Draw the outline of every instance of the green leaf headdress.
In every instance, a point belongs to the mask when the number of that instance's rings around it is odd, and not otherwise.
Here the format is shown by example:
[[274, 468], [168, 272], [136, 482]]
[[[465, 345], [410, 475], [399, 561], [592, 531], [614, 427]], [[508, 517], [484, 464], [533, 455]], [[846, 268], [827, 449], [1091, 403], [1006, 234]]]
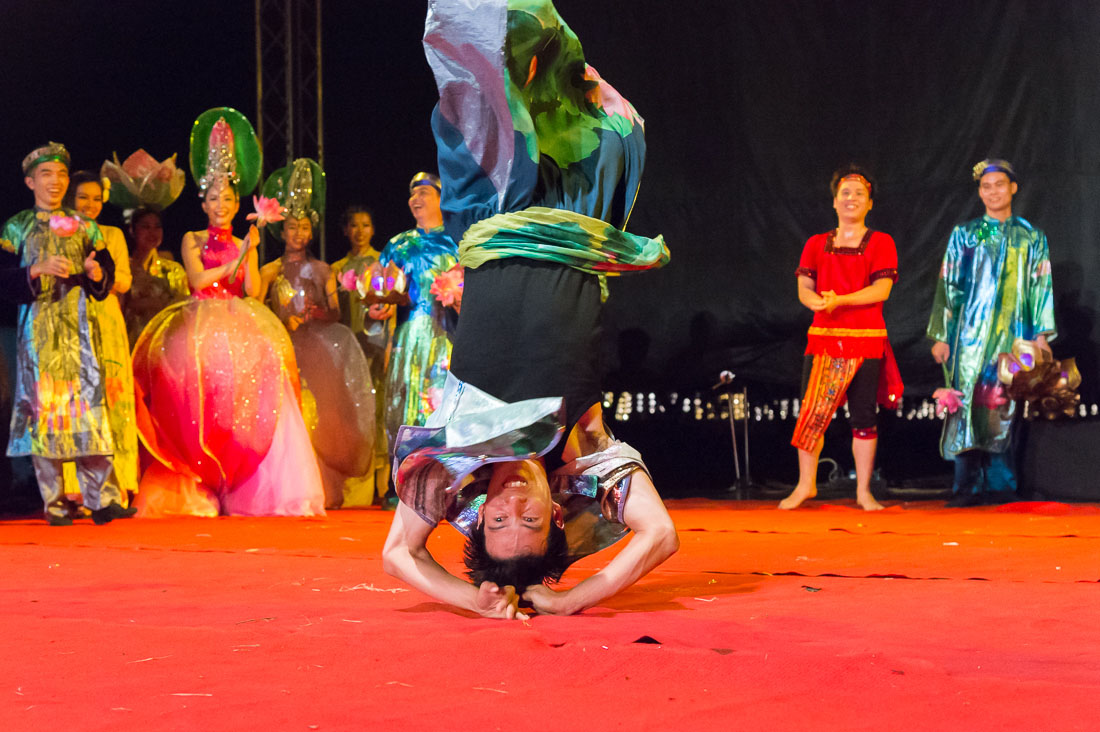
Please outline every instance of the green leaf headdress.
[[217, 180], [226, 180], [235, 187], [239, 195], [247, 195], [252, 192], [258, 183], [262, 162], [262, 153], [259, 142], [250, 122], [239, 111], [226, 107], [209, 109], [198, 117], [193, 124], [190, 141], [190, 163], [192, 175], [198, 184], [201, 197]]
[[[276, 199], [284, 209], [286, 217], [296, 219], [309, 218], [315, 229], [319, 226], [324, 214], [326, 187], [325, 173], [317, 162], [308, 158], [298, 158], [289, 165], [273, 172], [264, 184], [262, 190], [264, 196]], [[281, 230], [275, 229], [275, 234], [281, 238]]]

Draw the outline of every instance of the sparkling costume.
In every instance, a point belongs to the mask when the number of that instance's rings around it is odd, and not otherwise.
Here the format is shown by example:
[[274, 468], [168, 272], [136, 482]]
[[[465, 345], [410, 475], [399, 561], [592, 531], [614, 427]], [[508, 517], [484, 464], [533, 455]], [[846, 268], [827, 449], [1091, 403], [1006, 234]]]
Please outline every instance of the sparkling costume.
[[171, 304], [185, 300], [191, 295], [185, 268], [179, 263], [161, 256], [159, 252], [154, 252], [144, 264], [131, 257], [132, 284], [123, 308], [127, 330], [131, 343], [136, 343], [138, 337], [150, 320], [158, 313]]
[[[563, 465], [561, 439], [600, 398], [601, 311], [606, 292], [605, 276], [662, 266], [669, 258], [663, 239], [651, 239], [622, 232], [635, 200], [645, 155], [643, 123], [633, 108], [585, 62], [579, 41], [547, 0], [494, 0], [471, 7], [457, 0], [434, 0], [430, 5], [424, 41], [441, 96], [431, 121], [437, 140], [446, 227], [459, 242], [459, 262], [466, 267], [465, 284], [445, 405], [425, 429], [402, 427], [395, 453], [398, 496], [430, 523], [442, 515], [465, 531], [481, 494], [479, 467], [495, 461], [542, 456], [554, 495], [562, 502], [571, 559], [593, 552], [626, 534], [621, 517], [632, 473], [644, 468], [636, 451], [612, 440]], [[585, 485], [583, 500], [572, 486]]]
[[[267, 308], [243, 294], [243, 264], [235, 281], [221, 280], [194, 294], [191, 300], [168, 307], [150, 322], [136, 344], [133, 355], [138, 401], [139, 427], [142, 440], [158, 463], [145, 471], [137, 504], [142, 515], [314, 515], [323, 513], [323, 490], [298, 403], [300, 387], [293, 348], [282, 324]], [[240, 248], [228, 230], [210, 229], [201, 259], [207, 269], [237, 260]]]
[[[32, 456], [47, 516], [59, 518], [67, 514], [63, 496], [63, 462], [75, 460], [79, 483], [86, 507], [96, 510], [120, 501], [117, 486], [106, 483], [115, 449], [108, 418], [106, 385], [98, 346], [89, 315], [91, 299], [105, 299], [113, 283], [114, 265], [97, 226], [66, 209], [47, 211], [32, 209], [17, 214], [7, 221], [0, 236], [0, 267], [27, 267], [51, 254], [69, 258], [73, 274], [64, 279], [45, 274], [31, 282], [31, 292], [22, 292], [17, 322], [19, 350], [16, 362], [15, 387], [8, 456]], [[84, 274], [84, 258], [95, 248], [104, 276], [96, 283]], [[55, 230], [50, 221], [68, 220], [78, 224], [72, 233]]]
[[1049, 342], [1056, 337], [1048, 243], [1045, 234], [1020, 217], [1010, 216], [1004, 223], [987, 215], [956, 227], [949, 238], [927, 331], [928, 338], [949, 344], [951, 357], [947, 363], [949, 386], [962, 392], [962, 408], [946, 417], [940, 445], [943, 457], [956, 460], [956, 492], [980, 492], [980, 468], [965, 463], [968, 451], [992, 453], [993, 464], [987, 467], [985, 488], [991, 491], [1013, 491], [1016, 487], [1011, 460], [1011, 427], [1015, 412], [1014, 401], [996, 406], [991, 397], [997, 393], [997, 364], [999, 353], [1011, 352], [1014, 339], [1034, 340], [1044, 334]]
[[[484, 502], [493, 463], [547, 455], [562, 438], [564, 430], [562, 398], [542, 398], [507, 404], [449, 374], [440, 404], [423, 427], [403, 426], [398, 433], [394, 458], [401, 468], [394, 474], [399, 498], [429, 524], [436, 525], [443, 519], [467, 537], [476, 525], [478, 510]], [[638, 452], [625, 443], [609, 440], [595, 451], [560, 467], [548, 476], [552, 497], [562, 508], [570, 562], [599, 551], [624, 537], [628, 531], [623, 519], [632, 472], [645, 469]]]
[[94, 300], [89, 303], [89, 313], [100, 357], [104, 383], [108, 418], [114, 446], [114, 456], [108, 482], [119, 491], [120, 505], [127, 505], [128, 494], [138, 490], [138, 440], [136, 426], [133, 377], [129, 340], [125, 321], [119, 302], [119, 294], [124, 294], [130, 289], [132, 280], [126, 240], [121, 230], [111, 226], [100, 226], [108, 250], [115, 264], [114, 284], [107, 297], [100, 301]]
[[[387, 369], [394, 330], [394, 319], [376, 320], [367, 315], [368, 307], [355, 295], [340, 288], [339, 299], [341, 322], [348, 326], [354, 334], [367, 360], [375, 405], [375, 416], [374, 449], [368, 478], [356, 487], [345, 492], [345, 505], [365, 505], [369, 498], [384, 493], [390, 470], [389, 447], [385, 423]], [[347, 271], [354, 271], [357, 277], [361, 277], [380, 257], [380, 252], [372, 248], [358, 256], [352, 253], [332, 264], [332, 269], [338, 280]]]
[[449, 366], [452, 346], [445, 327], [446, 309], [429, 291], [435, 278], [455, 265], [457, 251], [453, 240], [440, 227], [432, 230], [414, 229], [395, 236], [388, 242], [381, 255], [382, 265], [394, 263], [406, 273], [410, 306], [400, 309], [389, 364], [385, 393], [385, 426], [387, 434], [392, 440], [401, 424], [422, 425], [438, 404]]
[[[287, 252], [278, 260], [264, 266], [261, 275], [264, 282], [269, 282], [265, 301], [289, 330], [302, 382], [303, 412], [324, 484], [326, 507], [335, 508], [344, 505], [371, 505], [374, 483], [369, 480], [373, 450], [375, 405], [367, 362], [351, 330], [337, 321], [339, 314], [335, 301], [336, 283], [329, 266], [303, 249]], [[264, 187], [264, 193], [282, 204], [287, 218], [320, 227], [325, 195], [325, 174], [316, 162], [302, 157], [290, 165], [272, 173]]]
[[[832, 312], [816, 311], [808, 333], [806, 355], [812, 357], [812, 367], [805, 386], [801, 409], [792, 440], [792, 445], [812, 453], [836, 411], [844, 402], [850, 385], [861, 369], [870, 368], [878, 375], [877, 400], [885, 406], [895, 406], [903, 388], [888, 340], [883, 313], [883, 301], [866, 305], [839, 307]], [[815, 235], [806, 241], [796, 275], [814, 279], [817, 293], [831, 290], [841, 295], [857, 292], [882, 279], [897, 280], [897, 254], [893, 239], [885, 233], [868, 230], [857, 247], [835, 246], [835, 231]], [[859, 415], [853, 414], [852, 427], [856, 437], [870, 438], [875, 436], [874, 406], [875, 390], [868, 390], [866, 402], [858, 405]]]
[[[244, 293], [247, 261], [230, 229], [213, 228], [191, 234], [201, 246], [201, 265], [205, 270], [240, 261], [234, 273], [195, 292], [189, 301], [171, 305], [151, 320], [136, 342], [133, 355], [140, 438], [157, 462], [145, 470], [137, 503], [142, 515], [322, 515], [324, 498], [318, 468], [299, 406], [300, 384], [293, 348], [284, 327], [270, 310]], [[205, 113], [195, 122], [191, 145], [192, 171], [202, 191], [239, 182], [242, 196], [254, 189], [259, 169], [259, 148], [249, 122], [236, 111], [222, 107]]]

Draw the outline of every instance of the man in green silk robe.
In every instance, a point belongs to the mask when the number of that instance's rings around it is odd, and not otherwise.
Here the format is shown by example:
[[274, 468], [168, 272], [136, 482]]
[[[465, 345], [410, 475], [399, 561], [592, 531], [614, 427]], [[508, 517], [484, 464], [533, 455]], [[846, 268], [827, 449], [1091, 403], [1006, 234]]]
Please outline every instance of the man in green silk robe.
[[972, 171], [986, 213], [981, 217], [956, 227], [950, 235], [926, 335], [933, 341], [932, 356], [944, 366], [949, 386], [960, 396], [961, 408], [946, 416], [941, 441], [941, 454], [955, 463], [952, 507], [1011, 501], [1017, 497], [1012, 428], [1016, 404], [1005, 397], [997, 379], [998, 354], [1010, 351], [1016, 338], [1037, 342], [1043, 349], [1056, 336], [1049, 250], [1045, 234], [1022, 218], [1013, 215], [1011, 205], [1018, 188], [1016, 172], [1008, 161], [989, 159], [977, 164]]

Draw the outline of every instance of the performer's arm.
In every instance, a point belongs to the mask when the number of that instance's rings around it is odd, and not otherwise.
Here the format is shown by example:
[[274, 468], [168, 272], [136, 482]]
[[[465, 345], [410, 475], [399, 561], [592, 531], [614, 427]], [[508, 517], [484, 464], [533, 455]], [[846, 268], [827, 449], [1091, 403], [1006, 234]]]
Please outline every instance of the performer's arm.
[[947, 246], [941, 268], [926, 336], [935, 342], [932, 348], [933, 359], [938, 363], [946, 363], [950, 358], [951, 346], [955, 330], [958, 326], [957, 320], [964, 295], [964, 284], [961, 278], [962, 251], [967, 235], [963, 226], [956, 226], [952, 233]]
[[801, 303], [808, 308], [816, 312], [824, 309], [825, 305], [825, 301], [816, 291], [816, 282], [813, 278], [803, 275], [797, 276], [798, 284], [798, 296]]
[[426, 547], [427, 539], [435, 527], [426, 522], [413, 510], [399, 501], [383, 550], [383, 567], [386, 573], [403, 581], [435, 599], [488, 617], [525, 619], [525, 614], [517, 612], [518, 600], [513, 587], [498, 588], [494, 583], [485, 582], [479, 588], [451, 574], [437, 562]]
[[832, 291], [821, 294], [825, 303], [824, 309], [829, 313], [841, 306], [854, 306], [867, 305], [886, 301], [889, 297], [893, 284], [893, 280], [889, 278], [881, 278], [864, 288], [855, 292], [839, 295]]
[[84, 273], [82, 285], [87, 293], [97, 300], [104, 300], [110, 292], [114, 281], [114, 261], [109, 251], [104, 247], [103, 249], [92, 249], [87, 255], [83, 263]]
[[634, 532], [626, 547], [601, 570], [569, 590], [556, 592], [542, 585], [527, 587], [522, 599], [529, 601], [539, 613], [566, 615], [576, 613], [593, 606], [633, 584], [671, 556], [680, 546], [674, 525], [649, 476], [641, 469], [632, 474], [629, 494], [624, 508], [624, 522]]

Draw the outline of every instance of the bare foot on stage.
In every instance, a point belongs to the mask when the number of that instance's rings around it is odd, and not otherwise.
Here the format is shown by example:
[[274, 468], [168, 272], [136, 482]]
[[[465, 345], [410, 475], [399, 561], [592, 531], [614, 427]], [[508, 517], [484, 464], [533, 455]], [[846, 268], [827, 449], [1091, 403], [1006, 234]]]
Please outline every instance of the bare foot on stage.
[[875, 511], [884, 510], [886, 507], [876, 501], [873, 496], [867, 495], [869, 496], [857, 496], [857, 503], [866, 511]]
[[791, 510], [797, 508], [805, 501], [813, 498], [818, 494], [815, 486], [804, 488], [801, 486], [797, 486], [790, 495], [781, 501], [778, 508], [782, 510]]

